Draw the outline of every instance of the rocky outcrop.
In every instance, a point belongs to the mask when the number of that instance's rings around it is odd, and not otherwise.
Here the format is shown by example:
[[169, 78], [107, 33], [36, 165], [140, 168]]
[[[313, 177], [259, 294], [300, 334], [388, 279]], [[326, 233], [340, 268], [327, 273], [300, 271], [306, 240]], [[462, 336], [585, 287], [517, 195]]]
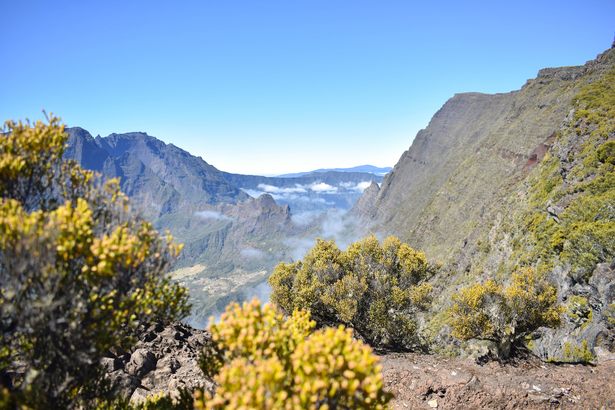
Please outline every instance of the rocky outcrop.
[[199, 357], [205, 344], [209, 342], [209, 334], [204, 331], [195, 329], [180, 323], [165, 326], [157, 325], [151, 326], [142, 336], [131, 352], [120, 352], [110, 353], [102, 359], [102, 364], [106, 371], [107, 377], [116, 387], [119, 395], [128, 398], [133, 402], [140, 402], [150, 395], [161, 393], [176, 396], [181, 389], [189, 389], [200, 388], [211, 389], [213, 385], [211, 381], [206, 379], [198, 365]]

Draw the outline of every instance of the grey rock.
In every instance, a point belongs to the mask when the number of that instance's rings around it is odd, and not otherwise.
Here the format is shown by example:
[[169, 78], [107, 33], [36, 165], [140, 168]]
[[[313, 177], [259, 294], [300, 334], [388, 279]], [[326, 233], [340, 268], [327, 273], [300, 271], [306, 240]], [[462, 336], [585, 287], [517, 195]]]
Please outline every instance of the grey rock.
[[[177, 396], [181, 388], [193, 389], [198, 387], [213, 389], [213, 383], [204, 376], [198, 364], [199, 357], [205, 344], [210, 342], [209, 334], [204, 331], [195, 329], [180, 323], [174, 323], [167, 326], [155, 325], [146, 331], [141, 339], [136, 345], [130, 355], [124, 354], [110, 360], [105, 359], [108, 379], [115, 385], [117, 393], [135, 402], [140, 402], [148, 396], [161, 393]], [[126, 356], [130, 357], [128, 361], [121, 360]], [[114, 370], [112, 371], [111, 360], [113, 360]]]
[[142, 377], [146, 374], [152, 370], [156, 368], [156, 357], [151, 351], [141, 348], [134, 351], [130, 360], [126, 366], [126, 371], [130, 374], [138, 377]]

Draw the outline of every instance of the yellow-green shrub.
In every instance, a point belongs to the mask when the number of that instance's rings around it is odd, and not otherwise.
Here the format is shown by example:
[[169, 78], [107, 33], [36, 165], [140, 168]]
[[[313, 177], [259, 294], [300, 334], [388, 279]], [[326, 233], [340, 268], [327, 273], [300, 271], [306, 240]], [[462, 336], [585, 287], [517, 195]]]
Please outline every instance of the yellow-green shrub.
[[217, 352], [213, 361], [208, 358], [212, 350], [205, 351], [201, 365], [205, 373], [211, 373], [211, 369], [205, 368], [212, 363], [219, 363], [215, 378], [217, 389], [215, 394], [199, 392], [195, 397], [195, 409], [293, 409], [300, 408], [309, 409], [344, 408], [373, 409], [384, 408], [390, 397], [384, 391], [380, 365], [369, 347], [354, 339], [351, 331], [341, 327], [321, 329], [312, 333], [315, 323], [306, 311], [296, 311], [287, 319], [271, 305], [261, 306], [257, 300], [241, 305], [235, 304], [229, 305], [219, 324], [209, 326]]
[[427, 308], [431, 302], [431, 285], [424, 282], [431, 274], [432, 269], [429, 265], [424, 254], [414, 250], [394, 237], [388, 237], [381, 244], [373, 235], [348, 246], [347, 251], [341, 251], [333, 241], [319, 240], [302, 261], [291, 263], [282, 263], [277, 266], [269, 280], [272, 290], [271, 300], [287, 313], [297, 309], [309, 309], [316, 321], [322, 324], [343, 324], [351, 327], [373, 346], [381, 348], [413, 349], [419, 345], [414, 316], [418, 310]]
[[168, 237], [161, 237], [150, 224], [131, 213], [127, 199], [119, 190], [117, 181], [102, 182], [98, 176], [62, 158], [67, 138], [63, 127], [55, 117], [47, 123], [6, 123], [6, 133], [0, 135], [0, 292], [0, 342], [0, 381], [18, 369], [11, 381], [13, 398], [33, 408], [70, 408], [83, 406], [107, 393], [108, 387], [101, 375], [99, 360], [112, 346], [121, 349], [130, 346], [139, 327], [147, 322], [176, 320], [188, 313], [186, 290], [170, 282], [164, 272], [181, 248]]
[[560, 316], [563, 310], [557, 303], [556, 289], [542, 275], [537, 273], [533, 268], [525, 267], [513, 272], [511, 283], [505, 287], [498, 284], [493, 280], [489, 280], [482, 284], [478, 283], [462, 289], [457, 293], [453, 295], [453, 304], [449, 310], [452, 335], [462, 340], [467, 340], [472, 338], [494, 341], [498, 346], [500, 355], [506, 357], [510, 354], [511, 348], [523, 341], [526, 335], [540, 327], [554, 327], [560, 323]]

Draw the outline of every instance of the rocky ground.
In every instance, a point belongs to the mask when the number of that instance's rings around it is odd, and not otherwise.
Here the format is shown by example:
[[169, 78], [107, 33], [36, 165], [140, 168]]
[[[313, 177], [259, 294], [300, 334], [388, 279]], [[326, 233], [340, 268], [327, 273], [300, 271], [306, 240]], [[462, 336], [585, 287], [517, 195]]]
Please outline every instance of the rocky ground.
[[471, 359], [448, 358], [432, 355], [408, 354], [390, 354], [381, 357], [386, 389], [395, 394], [392, 409], [508, 409], [527, 408], [532, 409], [571, 408], [588, 409], [615, 409], [615, 361], [609, 360], [594, 366], [564, 364], [556, 365], [542, 362], [536, 359], [525, 360], [517, 363], [504, 365], [492, 361], [481, 366]]
[[[474, 359], [451, 358], [435, 355], [394, 353], [381, 356], [386, 389], [394, 394], [393, 409], [515, 409], [519, 408], [538, 409], [562, 408], [567, 409], [615, 409], [615, 361], [611, 356], [594, 366], [545, 363], [535, 358], [526, 359], [507, 364], [492, 361], [479, 366]], [[166, 326], [152, 326], [145, 334], [132, 353], [111, 354], [103, 360], [110, 378], [122, 385], [122, 393], [136, 402], [141, 401], [145, 396], [161, 392], [177, 393], [179, 388], [193, 388], [199, 386], [212, 389], [212, 383], [206, 380], [198, 366], [198, 357], [209, 336], [207, 332], [181, 324]]]
[[111, 353], [103, 359], [103, 364], [106, 368], [109, 379], [119, 386], [119, 393], [125, 397], [129, 397], [133, 402], [140, 402], [147, 396], [159, 393], [168, 393], [176, 396], [181, 388], [192, 389], [198, 387], [210, 388], [213, 384], [206, 380], [198, 365], [198, 361], [201, 351], [209, 339], [209, 333], [178, 323], [166, 327], [159, 325], [153, 325], [145, 333], [132, 352], [119, 352]]

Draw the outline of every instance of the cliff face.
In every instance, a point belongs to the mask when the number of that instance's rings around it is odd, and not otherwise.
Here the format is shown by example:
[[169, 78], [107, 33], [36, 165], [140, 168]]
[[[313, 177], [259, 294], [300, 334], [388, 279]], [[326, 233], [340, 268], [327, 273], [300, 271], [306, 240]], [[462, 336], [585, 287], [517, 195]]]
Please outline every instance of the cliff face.
[[[433, 280], [440, 299], [434, 304], [442, 308], [450, 304], [450, 295], [460, 286], [493, 277], [505, 281], [516, 266], [531, 265], [547, 273], [558, 288], [560, 301], [566, 306], [580, 302], [593, 312], [586, 323], [575, 323], [575, 314], [565, 315], [562, 327], [556, 331], [545, 331], [533, 347], [543, 358], [560, 359], [566, 342], [578, 347], [586, 339], [590, 347], [614, 349], [613, 334], [608, 325], [607, 311], [614, 301], [615, 216], [613, 209], [615, 186], [611, 153], [614, 139], [615, 49], [611, 49], [582, 66], [544, 69], [517, 92], [491, 95], [471, 93], [455, 95], [434, 115], [427, 128], [418, 133], [410, 149], [403, 154], [391, 173], [386, 176], [380, 188], [368, 189], [352, 211], [373, 231], [385, 234], [396, 234], [417, 248], [423, 249], [429, 257], [443, 263], [443, 272]], [[429, 326], [432, 333], [442, 332], [443, 315], [435, 311]]]
[[380, 189], [369, 202], [363, 198], [356, 211], [372, 223], [372, 229], [395, 233], [435, 258], [448, 262], [456, 259], [453, 250], [464, 248], [479, 222], [489, 218], [489, 209], [501, 197], [510, 192], [515, 183], [527, 174], [528, 162], [538, 148], [548, 143], [550, 137], [559, 127], [571, 108], [571, 99], [581, 84], [575, 80], [587, 73], [589, 67], [573, 67], [560, 70], [542, 71], [535, 80], [530, 80], [520, 91], [491, 95], [472, 93], [456, 94], [434, 115], [427, 128], [418, 132], [410, 149], [403, 154], [391, 173], [386, 176]]

